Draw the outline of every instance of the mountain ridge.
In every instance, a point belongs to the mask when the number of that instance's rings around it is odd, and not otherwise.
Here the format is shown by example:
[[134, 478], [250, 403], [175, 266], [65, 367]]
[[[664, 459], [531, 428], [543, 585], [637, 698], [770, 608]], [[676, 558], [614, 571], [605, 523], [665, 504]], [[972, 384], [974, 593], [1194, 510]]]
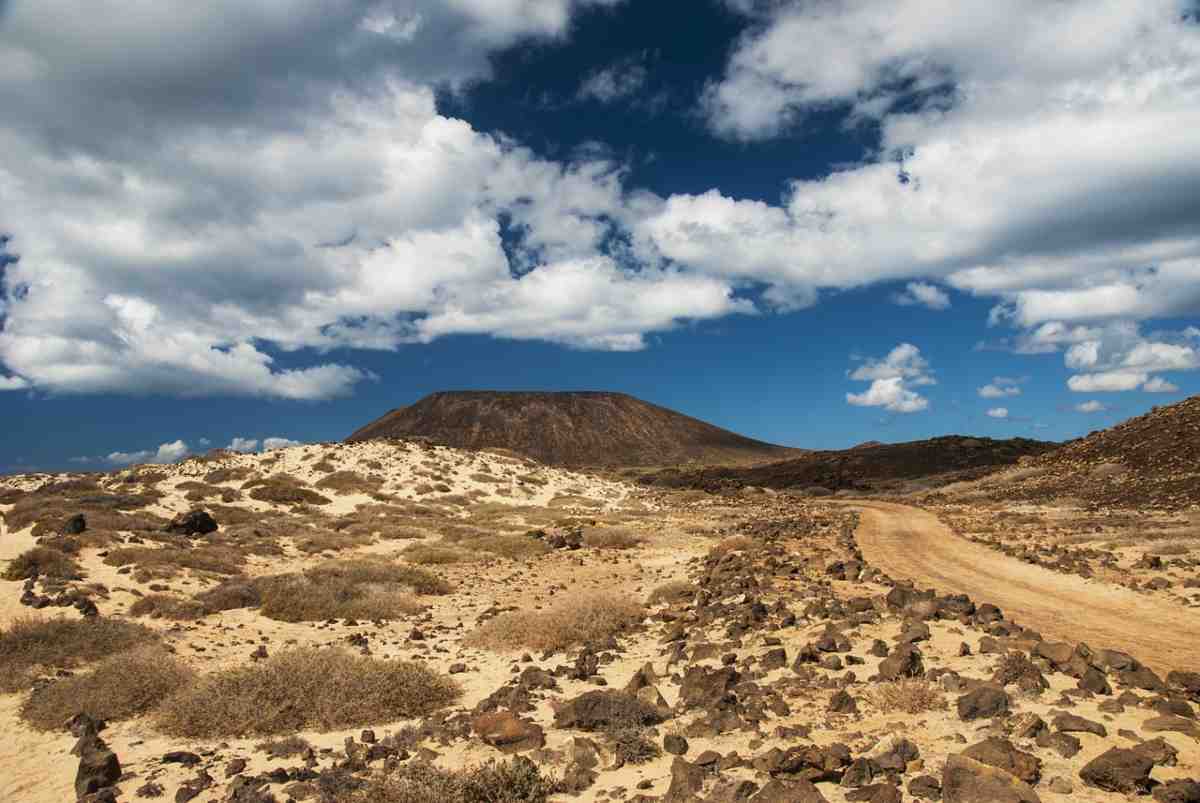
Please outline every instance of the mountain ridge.
[[504, 448], [551, 465], [639, 466], [697, 462], [763, 462], [804, 452], [796, 449], [750, 438], [680, 412], [623, 393], [598, 390], [574, 391], [507, 391], [468, 390], [434, 392], [407, 406], [395, 408], [347, 436], [347, 442], [393, 437], [406, 438], [419, 437], [456, 448]]

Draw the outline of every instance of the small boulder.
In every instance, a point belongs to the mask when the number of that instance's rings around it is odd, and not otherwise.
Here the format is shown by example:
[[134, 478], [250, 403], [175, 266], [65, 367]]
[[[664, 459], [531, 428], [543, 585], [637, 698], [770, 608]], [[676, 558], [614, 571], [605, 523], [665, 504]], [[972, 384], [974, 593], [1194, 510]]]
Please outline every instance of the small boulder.
[[944, 803], [1041, 803], [1039, 796], [1030, 786], [1009, 773], [962, 755], [950, 755], [947, 760], [942, 776], [942, 794]]
[[960, 719], [966, 721], [1003, 715], [1008, 713], [1010, 706], [1010, 700], [1009, 696], [1002, 687], [991, 684], [982, 684], [957, 699], [957, 709]]
[[1150, 774], [1154, 766], [1154, 761], [1139, 751], [1131, 749], [1113, 748], [1086, 764], [1080, 772], [1080, 776], [1086, 784], [1108, 791], [1130, 794], [1143, 794], [1149, 791], [1151, 785]]
[[218, 525], [214, 518], [206, 511], [199, 509], [195, 509], [186, 513], [176, 515], [167, 526], [166, 531], [173, 533], [180, 534], [190, 537], [212, 533], [218, 529]]

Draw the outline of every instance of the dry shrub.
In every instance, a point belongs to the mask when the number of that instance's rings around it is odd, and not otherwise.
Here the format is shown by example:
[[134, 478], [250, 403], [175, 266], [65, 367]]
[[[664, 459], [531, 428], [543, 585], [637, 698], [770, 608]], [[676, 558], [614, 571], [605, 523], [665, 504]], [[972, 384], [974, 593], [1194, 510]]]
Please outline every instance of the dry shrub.
[[353, 471], [343, 470], [333, 472], [316, 483], [314, 487], [325, 490], [329, 490], [338, 494], [377, 494], [382, 490], [383, 480], [379, 478], [366, 476]]
[[[328, 474], [336, 471], [337, 469], [335, 464], [329, 461], [327, 457], [312, 465], [313, 470], [321, 473]], [[313, 459], [319, 456], [315, 454], [308, 459]]]
[[604, 507], [605, 503], [602, 501], [589, 498], [574, 494], [560, 494], [550, 499], [547, 506], [553, 509], [570, 508], [585, 508], [592, 509]]
[[641, 621], [644, 615], [642, 606], [618, 595], [602, 593], [578, 593], [560, 600], [547, 610], [510, 612], [493, 618], [468, 635], [464, 643], [473, 646], [498, 651], [525, 649], [544, 651], [559, 651], [578, 644], [601, 641], [626, 630]]
[[229, 546], [206, 545], [193, 548], [175, 546], [151, 547], [137, 546], [112, 549], [104, 559], [105, 564], [119, 567], [133, 564], [147, 576], [163, 578], [175, 576], [182, 568], [218, 574], [231, 575], [240, 573], [245, 561], [245, 555], [240, 551]]
[[637, 764], [646, 763], [658, 758], [661, 754], [661, 750], [655, 742], [650, 740], [642, 729], [637, 727], [622, 727], [611, 731], [608, 735], [611, 741], [614, 754], [618, 764]]
[[160, 530], [168, 523], [167, 519], [143, 511], [130, 512], [154, 503], [162, 497], [162, 493], [118, 494], [99, 492], [88, 495], [54, 495], [37, 491], [22, 496], [4, 516], [9, 530], [19, 531], [33, 525], [32, 534], [36, 537], [58, 534], [67, 520], [76, 514], [83, 513], [87, 519], [89, 528], [116, 531]]
[[666, 603], [670, 604], [688, 601], [695, 595], [695, 587], [690, 581], [679, 580], [662, 584], [653, 589], [648, 599], [648, 604], [655, 605]]
[[33, 727], [42, 730], [59, 730], [69, 718], [80, 712], [105, 721], [121, 720], [146, 713], [154, 708], [165, 698], [183, 688], [193, 680], [192, 672], [159, 645], [138, 648], [114, 655], [101, 661], [92, 672], [64, 679], [34, 690], [21, 707], [20, 716]]
[[405, 548], [401, 554], [405, 560], [418, 565], [445, 565], [463, 562], [469, 562], [475, 558], [469, 553], [456, 547], [425, 544], [414, 544]]
[[300, 574], [287, 574], [258, 578], [253, 583], [261, 598], [261, 613], [269, 618], [285, 622], [316, 621], [331, 619], [393, 619], [420, 612], [424, 607], [412, 594], [446, 594], [451, 587], [443, 580], [419, 568], [377, 560], [356, 559], [330, 562]]
[[456, 543], [457, 547], [469, 553], [485, 552], [516, 560], [530, 559], [547, 553], [552, 550], [543, 541], [522, 535], [511, 535], [495, 534], [474, 538], [461, 540]]
[[57, 580], [80, 580], [80, 566], [71, 555], [57, 549], [41, 546], [29, 549], [10, 561], [3, 575], [3, 580], [16, 581], [40, 577], [45, 577]]
[[505, 480], [485, 472], [475, 472], [468, 476], [473, 481], [485, 484], [500, 484], [505, 482]]
[[204, 482], [211, 484], [217, 484], [245, 480], [253, 476], [254, 472], [252, 469], [244, 467], [227, 467], [214, 470], [205, 475]]
[[218, 585], [196, 595], [195, 599], [202, 607], [206, 614], [227, 610], [258, 607], [262, 601], [260, 591], [253, 580], [243, 577], [235, 577], [224, 581]]
[[26, 687], [40, 669], [56, 668], [71, 669], [140, 646], [156, 643], [159, 637], [151, 630], [138, 624], [101, 617], [79, 619], [18, 619], [0, 633], [0, 692], [12, 692]]
[[166, 594], [151, 594], [138, 599], [131, 605], [128, 612], [133, 616], [145, 616], [180, 621], [185, 621], [199, 619], [207, 613], [205, 606], [196, 601]]
[[160, 708], [158, 726], [169, 735], [186, 738], [220, 738], [249, 735], [268, 736], [309, 730], [326, 731], [371, 725], [427, 715], [455, 701], [461, 693], [454, 682], [420, 664], [360, 657], [340, 649], [305, 648], [277, 654], [255, 665], [216, 671], [166, 700]]
[[177, 485], [176, 489], [180, 491], [186, 491], [185, 499], [194, 502], [200, 502], [210, 499], [218, 498], [225, 503], [231, 503], [243, 499], [241, 492], [235, 489], [207, 483], [194, 481], [185, 481]]
[[336, 803], [544, 803], [560, 790], [558, 780], [542, 775], [538, 766], [528, 759], [520, 756], [500, 763], [490, 762], [478, 767], [453, 770], [442, 769], [423, 762], [411, 762], [400, 765], [371, 779], [366, 786], [335, 797]]
[[253, 499], [278, 504], [297, 505], [301, 504], [322, 505], [329, 504], [332, 500], [308, 488], [299, 479], [287, 474], [277, 474], [268, 478], [251, 480], [243, 485], [243, 489], [249, 490], [249, 496]]
[[414, 567], [393, 563], [381, 559], [357, 558], [329, 562], [309, 570], [305, 574], [315, 580], [322, 580], [328, 578], [343, 579], [358, 584], [366, 583], [400, 585], [409, 587], [413, 592], [423, 595], [443, 595], [451, 592], [452, 588], [446, 581], [431, 573]]
[[304, 575], [281, 575], [260, 579], [256, 584], [262, 596], [260, 611], [265, 617], [286, 622], [317, 621], [337, 619], [389, 620], [421, 612], [425, 608], [410, 593], [373, 584], [355, 584], [339, 579], [333, 579], [317, 582]]
[[628, 549], [637, 547], [644, 543], [645, 539], [636, 533], [625, 528], [614, 527], [589, 529], [584, 537], [584, 544], [592, 548], [605, 549]]
[[936, 685], [924, 679], [903, 679], [896, 681], [875, 684], [865, 695], [869, 702], [884, 713], [894, 713], [901, 712], [913, 715], [928, 712], [942, 710], [947, 706], [943, 691]]
[[307, 554], [313, 554], [329, 551], [337, 552], [346, 549], [362, 547], [370, 544], [372, 540], [370, 536], [324, 530], [317, 530], [310, 532], [301, 532], [294, 537], [294, 542], [297, 549]]
[[276, 759], [288, 758], [302, 754], [312, 749], [312, 745], [306, 740], [298, 736], [291, 736], [284, 738], [263, 742], [256, 745], [255, 749], [266, 754], [270, 757]]
[[710, 551], [710, 555], [722, 555], [737, 551], [753, 551], [759, 547], [759, 543], [752, 538], [747, 536], [733, 536], [722, 540], [715, 545]]

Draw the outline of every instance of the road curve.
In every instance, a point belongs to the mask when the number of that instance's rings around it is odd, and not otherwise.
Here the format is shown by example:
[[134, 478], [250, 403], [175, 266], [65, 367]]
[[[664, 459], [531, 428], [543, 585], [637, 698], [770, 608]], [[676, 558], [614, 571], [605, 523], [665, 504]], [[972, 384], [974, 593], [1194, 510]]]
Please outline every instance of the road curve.
[[1200, 672], [1200, 612], [1125, 589], [1030, 565], [956, 535], [932, 513], [910, 506], [876, 501], [857, 501], [850, 503], [862, 513], [856, 537], [866, 561], [896, 579], [909, 579], [920, 587], [937, 589], [939, 593], [965, 593], [978, 603], [989, 602], [1000, 607], [1006, 616], [1041, 633], [1046, 639], [1086, 643], [1094, 649], [1105, 648], [1128, 652], [1159, 673], [1176, 669]]

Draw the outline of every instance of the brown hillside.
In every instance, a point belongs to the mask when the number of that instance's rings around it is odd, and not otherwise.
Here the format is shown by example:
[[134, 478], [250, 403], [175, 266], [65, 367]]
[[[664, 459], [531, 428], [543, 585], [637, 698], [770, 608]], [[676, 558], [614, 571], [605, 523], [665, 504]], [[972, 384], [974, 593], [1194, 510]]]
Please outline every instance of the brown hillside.
[[1039, 500], [1057, 497], [1070, 497], [1095, 505], [1127, 507], [1153, 506], [1167, 508], [1179, 508], [1200, 503], [1200, 395], [1175, 404], [1160, 407], [1108, 429], [1094, 432], [1032, 462], [1022, 470], [1008, 477], [1000, 474], [997, 478], [998, 494], [1006, 498]]
[[717, 467], [687, 471], [669, 470], [643, 478], [642, 483], [648, 484], [716, 490], [746, 486], [773, 488], [822, 488], [829, 491], [846, 490], [864, 491], [903, 490], [918, 482], [928, 486], [977, 478], [1002, 466], [1013, 465], [1022, 457], [1041, 454], [1055, 448], [1057, 444], [1020, 438], [999, 440], [951, 435], [925, 440], [895, 444], [865, 443], [846, 450], [811, 452], [801, 457], [747, 468]]
[[719, 462], [740, 463], [778, 459], [799, 451], [751, 439], [677, 412], [620, 393], [600, 392], [525, 392], [457, 391], [434, 393], [409, 406], [393, 410], [349, 436], [348, 442], [394, 437], [403, 438], [422, 437], [440, 444], [461, 448], [505, 448], [551, 465], [596, 466], [657, 466], [688, 462], [715, 463]]

